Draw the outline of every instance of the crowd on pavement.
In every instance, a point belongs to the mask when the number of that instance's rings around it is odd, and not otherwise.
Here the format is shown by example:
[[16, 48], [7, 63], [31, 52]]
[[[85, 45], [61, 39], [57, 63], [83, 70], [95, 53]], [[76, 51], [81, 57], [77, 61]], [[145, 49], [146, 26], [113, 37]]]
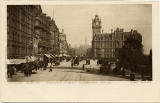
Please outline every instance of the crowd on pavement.
[[25, 59], [18, 59], [17, 61], [15, 60], [11, 62], [11, 60], [7, 60], [9, 61], [7, 64], [7, 72], [8, 78], [12, 78], [13, 75], [16, 75], [16, 72], [20, 72], [24, 73], [24, 76], [28, 77], [32, 75], [32, 73], [37, 71], [38, 70], [47, 70], [45, 69], [49, 68], [49, 72], [52, 72], [53, 67], [55, 66], [59, 66], [61, 62], [65, 61], [68, 62], [70, 61], [71, 63], [71, 67], [76, 66], [74, 65], [79, 65], [80, 59], [79, 57], [60, 57], [56, 56], [52, 57], [48, 55], [50, 54], [45, 54], [47, 55], [42, 55], [38, 57], [37, 55], [37, 57], [33, 56], [26, 56]]
[[[78, 56], [74, 57], [53, 57], [49, 58], [49, 56], [42, 55], [44, 56], [36, 57], [32, 56], [28, 56], [25, 58], [25, 62], [22, 62], [24, 60], [22, 60], [21, 59], [21, 63], [15, 64], [17, 63], [8, 63], [7, 68], [7, 72], [8, 78], [12, 78], [13, 75], [16, 75], [16, 72], [19, 72], [24, 73], [24, 76], [28, 77], [32, 75], [32, 74], [38, 70], [49, 70], [49, 72], [52, 72], [52, 68], [53, 69], [57, 67], [70, 67], [68, 68], [78, 67], [87, 72], [92, 71], [98, 71], [100, 73], [109, 73], [111, 71], [115, 71], [113, 70], [117, 67], [116, 66], [115, 62], [110, 62], [105, 60], [99, 59], [91, 59], [83, 57]], [[135, 76], [134, 74], [130, 74], [130, 80], [133, 81], [135, 80]]]

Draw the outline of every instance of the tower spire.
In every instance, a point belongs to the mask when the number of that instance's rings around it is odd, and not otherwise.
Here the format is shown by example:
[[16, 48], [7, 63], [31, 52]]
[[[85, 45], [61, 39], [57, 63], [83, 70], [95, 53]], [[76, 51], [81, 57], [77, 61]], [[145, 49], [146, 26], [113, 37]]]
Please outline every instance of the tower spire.
[[93, 36], [96, 34], [101, 34], [101, 19], [99, 19], [99, 17], [96, 13], [94, 20], [92, 20], [93, 22], [92, 21], [92, 26]]

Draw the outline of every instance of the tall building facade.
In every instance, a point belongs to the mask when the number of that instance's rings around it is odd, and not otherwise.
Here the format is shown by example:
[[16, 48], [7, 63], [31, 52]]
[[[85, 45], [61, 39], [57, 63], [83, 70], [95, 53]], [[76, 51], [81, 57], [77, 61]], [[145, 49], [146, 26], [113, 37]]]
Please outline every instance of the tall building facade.
[[61, 54], [60, 53], [60, 39], [59, 35], [60, 37], [60, 32], [58, 27], [56, 25], [56, 28], [54, 30], [54, 53], [57, 55]]
[[103, 33], [103, 30], [101, 30], [101, 20], [98, 15], [95, 15], [95, 17], [92, 21], [92, 28], [93, 34], [92, 43], [92, 47], [93, 57], [96, 58], [106, 58], [114, 60], [116, 59], [115, 52], [116, 54], [116, 49], [118, 48], [122, 48], [123, 44], [124, 46], [124, 41], [130, 36], [131, 36], [140, 40], [141, 41], [142, 41], [142, 37], [141, 34], [139, 34], [136, 30], [132, 30], [128, 32], [124, 32], [124, 30], [122, 29], [117, 28], [117, 29], [113, 31], [112, 29], [111, 32], [112, 33]]
[[41, 18], [42, 10], [40, 5], [36, 5], [38, 6], [35, 6], [35, 15], [34, 26], [34, 30], [33, 43], [33, 53], [34, 55], [39, 53], [39, 49], [38, 46], [40, 39], [41, 34], [42, 36], [42, 31], [43, 29], [41, 23]]
[[59, 45], [59, 30], [54, 20], [50, 19], [52, 18], [48, 16], [44, 13], [43, 13], [40, 5], [8, 5], [7, 8], [7, 58], [23, 58], [28, 55], [45, 54], [49, 53], [53, 53], [59, 55], [60, 46]]
[[32, 40], [34, 33], [34, 16], [35, 18], [34, 12], [35, 6], [29, 5], [8, 5], [7, 8], [7, 54], [8, 58], [19, 58], [23, 57], [27, 55], [31, 55], [32, 54], [33, 44], [33, 38]]
[[50, 41], [51, 34], [50, 29], [50, 20], [51, 18], [44, 13], [42, 13], [39, 18], [40, 20], [40, 26], [42, 27], [41, 32], [41, 33], [38, 45], [39, 51], [39, 53], [43, 54], [47, 54], [50, 53], [51, 48]]
[[59, 55], [59, 30], [55, 22], [55, 20], [51, 19], [52, 18], [48, 16], [44, 13], [40, 13], [42, 14], [38, 16], [37, 19], [35, 27], [39, 35], [38, 49], [38, 53], [41, 54], [47, 54], [49, 53]]
[[50, 22], [50, 28], [51, 36], [50, 40], [51, 44], [51, 53], [57, 55], [61, 54], [60, 53], [60, 41], [59, 43], [60, 39], [59, 41], [60, 38], [59, 37], [60, 33], [58, 28], [56, 24], [54, 19], [53, 18]]
[[54, 54], [54, 42], [55, 44], [54, 37], [54, 26], [55, 22], [52, 18], [50, 21], [50, 26], [49, 24], [50, 28], [51, 35], [50, 40], [51, 50], [51, 54]]

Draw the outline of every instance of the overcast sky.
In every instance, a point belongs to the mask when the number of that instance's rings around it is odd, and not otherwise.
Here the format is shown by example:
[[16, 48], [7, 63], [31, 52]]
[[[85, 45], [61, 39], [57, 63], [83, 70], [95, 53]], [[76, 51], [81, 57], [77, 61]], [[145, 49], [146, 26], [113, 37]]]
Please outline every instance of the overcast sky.
[[48, 5], [42, 5], [42, 11], [47, 14], [47, 15], [53, 17], [53, 15], [56, 22], [56, 23], [60, 30], [63, 28], [67, 36], [67, 41], [74, 47], [85, 43], [85, 36], [87, 39], [87, 44], [91, 44], [92, 34], [92, 19], [94, 18], [95, 14], [98, 14], [101, 19], [102, 23], [102, 29], [106, 32], [110, 32], [112, 28], [114, 31], [117, 27], [122, 28], [126, 31], [131, 31], [129, 30], [134, 29], [138, 30], [138, 32], [142, 34], [143, 43], [144, 47], [144, 52], [148, 54], [150, 49], [152, 48], [152, 6], [149, 4], [127, 4], [119, 5], [121, 4], [116, 4], [108, 5], [110, 4], [106, 4], [104, 5]]

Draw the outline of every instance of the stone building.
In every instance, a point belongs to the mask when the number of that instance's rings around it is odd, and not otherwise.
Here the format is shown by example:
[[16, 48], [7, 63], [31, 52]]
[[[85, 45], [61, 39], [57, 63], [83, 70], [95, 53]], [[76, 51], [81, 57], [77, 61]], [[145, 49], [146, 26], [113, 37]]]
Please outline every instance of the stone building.
[[34, 31], [33, 44], [33, 54], [38, 54], [39, 53], [39, 49], [38, 46], [40, 39], [41, 34], [42, 36], [42, 31], [43, 29], [41, 23], [42, 20], [41, 19], [42, 10], [40, 5], [37, 5], [35, 9], [36, 9], [35, 12], [35, 18], [34, 23], [35, 21], [34, 26]]
[[50, 25], [49, 27], [50, 23], [50, 19], [52, 19], [44, 13], [42, 13], [39, 18], [40, 20], [40, 26], [42, 27], [41, 32], [41, 33], [38, 45], [39, 51], [39, 53], [44, 54], [48, 54], [49, 53], [51, 49], [50, 40], [51, 34], [50, 29]]
[[41, 15], [37, 16], [36, 18], [37, 18], [36, 20], [35, 27], [39, 35], [38, 50], [39, 50], [38, 53], [41, 54], [46, 54], [50, 53], [53, 54], [57, 54], [58, 56], [59, 52], [59, 30], [55, 22], [55, 20], [51, 19], [52, 18], [46, 15], [46, 14], [41, 12]]
[[141, 34], [139, 34], [136, 30], [132, 30], [128, 32], [124, 32], [124, 30], [122, 29], [117, 28], [117, 29], [113, 31], [112, 29], [111, 32], [112, 33], [103, 33], [103, 30], [101, 30], [101, 20], [98, 15], [95, 15], [95, 17], [92, 21], [92, 28], [93, 34], [92, 43], [92, 47], [93, 57], [96, 58], [107, 58], [111, 60], [115, 60], [116, 59], [115, 57], [115, 53], [117, 48], [122, 48], [123, 44], [124, 46], [124, 41], [130, 36], [135, 37], [133, 38], [137, 38], [142, 41], [142, 37]]
[[56, 21], [52, 19], [50, 22], [50, 28], [51, 36], [50, 40], [51, 44], [51, 53], [57, 55], [61, 54], [60, 53], [60, 44], [59, 40], [60, 42], [59, 37], [60, 33], [58, 28], [55, 22]]
[[31, 5], [8, 5], [7, 8], [7, 54], [8, 58], [21, 58], [27, 55], [31, 55], [32, 53], [33, 45], [34, 27], [35, 13], [34, 15], [35, 6]]
[[54, 54], [59, 54], [59, 30], [54, 20], [53, 20], [48, 16], [44, 13], [43, 13], [40, 5], [8, 5], [7, 8], [7, 57], [10, 58], [23, 58], [28, 55], [44, 54], [51, 53], [54, 51]]

